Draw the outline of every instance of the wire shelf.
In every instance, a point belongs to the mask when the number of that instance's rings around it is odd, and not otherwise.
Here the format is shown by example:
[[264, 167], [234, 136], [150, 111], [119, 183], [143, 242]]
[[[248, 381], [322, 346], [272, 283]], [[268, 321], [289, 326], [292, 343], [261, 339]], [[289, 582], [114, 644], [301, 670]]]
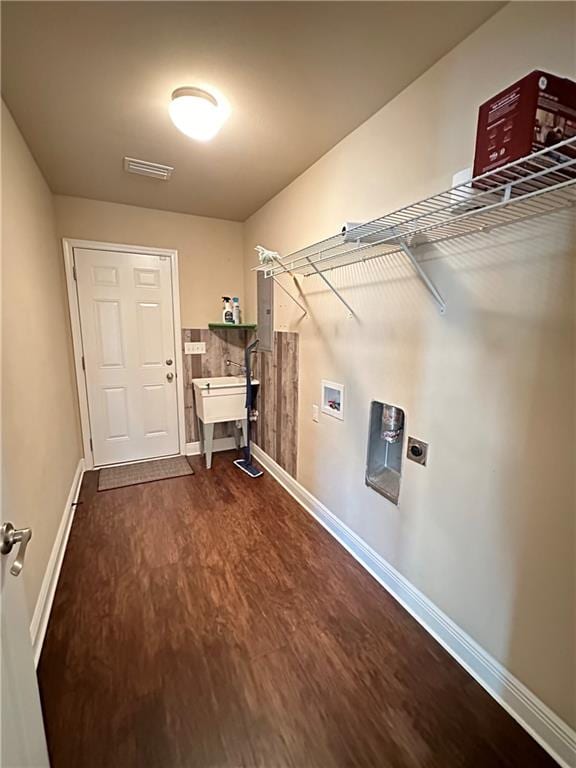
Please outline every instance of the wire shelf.
[[290, 254], [254, 268], [264, 272], [267, 277], [274, 277], [286, 272], [308, 276], [394, 253], [403, 252], [412, 258], [410, 250], [421, 245], [438, 243], [450, 239], [499, 227], [561, 210], [576, 204], [576, 136], [544, 149], [440, 193]]

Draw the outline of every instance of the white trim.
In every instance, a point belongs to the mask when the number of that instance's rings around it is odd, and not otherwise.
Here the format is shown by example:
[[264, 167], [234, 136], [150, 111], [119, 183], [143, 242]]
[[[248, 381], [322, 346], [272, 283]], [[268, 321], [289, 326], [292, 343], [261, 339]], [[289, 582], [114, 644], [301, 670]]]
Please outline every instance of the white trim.
[[[231, 450], [236, 448], [235, 440], [234, 437], [222, 437], [213, 439], [213, 452]], [[189, 456], [201, 454], [200, 445], [200, 441], [185, 444], [185, 455]]]
[[30, 631], [33, 649], [35, 666], [38, 665], [56, 589], [69, 536], [84, 473], [84, 460], [80, 459], [77, 466], [52, 549], [34, 611], [30, 626]]
[[178, 260], [178, 251], [174, 249], [167, 249], [65, 238], [62, 239], [63, 244], [68, 300], [71, 324], [76, 378], [80, 415], [85, 465], [86, 471], [94, 468], [93, 455], [90, 446], [91, 433], [85, 372], [82, 367], [82, 359], [83, 351], [77, 288], [77, 284], [74, 278], [74, 249], [87, 249], [170, 257], [171, 263], [173, 320], [174, 328], [179, 446], [179, 455], [184, 454], [185, 438], [184, 373], [182, 354], [182, 338]]
[[102, 469], [123, 467], [124, 466], [131, 466], [137, 464], [142, 464], [153, 461], [178, 457], [187, 454], [178, 452], [177, 453], [171, 454], [150, 458], [146, 458], [113, 463], [109, 464], [98, 465], [94, 470], [98, 471]]
[[182, 332], [180, 298], [179, 265], [178, 252], [174, 250], [171, 256], [172, 286], [172, 297], [174, 332], [175, 354], [175, 367], [177, 391], [178, 428], [179, 438], [179, 448], [180, 454], [185, 454], [186, 434], [185, 409], [184, 394], [184, 371], [182, 349]]
[[576, 733], [536, 696], [403, 576], [342, 522], [325, 506], [257, 446], [253, 444], [252, 451], [254, 456], [262, 465], [295, 499], [307, 511], [424, 627], [529, 734], [564, 768], [576, 765]]
[[80, 320], [76, 282], [74, 278], [74, 260], [73, 249], [78, 241], [64, 239], [63, 244], [67, 290], [73, 345], [76, 382], [78, 396], [85, 468], [90, 470], [93, 466], [93, 459], [90, 444], [90, 426], [85, 376], [82, 366], [82, 357], [83, 353]]
[[75, 248], [97, 250], [113, 251], [125, 253], [142, 254], [162, 256], [171, 256], [178, 253], [175, 249], [169, 249], [157, 248], [149, 246], [124, 244], [69, 238], [63, 238], [63, 243], [72, 249]]

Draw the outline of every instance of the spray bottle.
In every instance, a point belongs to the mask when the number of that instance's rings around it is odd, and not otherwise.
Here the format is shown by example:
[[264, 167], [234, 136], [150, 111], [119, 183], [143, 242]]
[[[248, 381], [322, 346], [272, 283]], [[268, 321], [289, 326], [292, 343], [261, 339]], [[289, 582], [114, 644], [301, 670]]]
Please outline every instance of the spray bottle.
[[223, 303], [223, 312], [222, 319], [224, 323], [233, 324], [234, 320], [233, 317], [233, 312], [230, 297], [224, 296], [222, 297]]
[[240, 310], [239, 297], [233, 297], [232, 302], [233, 320], [234, 324], [239, 325], [241, 321]]

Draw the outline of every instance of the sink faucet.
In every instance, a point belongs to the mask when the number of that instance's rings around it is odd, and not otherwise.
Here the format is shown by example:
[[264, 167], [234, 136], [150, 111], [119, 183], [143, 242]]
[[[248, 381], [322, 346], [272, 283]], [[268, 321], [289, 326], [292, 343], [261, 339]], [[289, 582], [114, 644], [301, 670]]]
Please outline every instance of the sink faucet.
[[241, 376], [246, 374], [246, 367], [235, 362], [229, 359], [228, 358], [225, 362], [227, 367], [234, 366], [240, 369]]

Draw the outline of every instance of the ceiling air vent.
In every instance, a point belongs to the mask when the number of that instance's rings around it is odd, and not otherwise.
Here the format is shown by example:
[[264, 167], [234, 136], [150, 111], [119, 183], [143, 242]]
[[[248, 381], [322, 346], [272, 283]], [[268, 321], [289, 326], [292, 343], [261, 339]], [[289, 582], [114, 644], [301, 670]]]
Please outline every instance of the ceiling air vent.
[[150, 177], [165, 181], [169, 180], [174, 169], [173, 167], [150, 162], [129, 157], [124, 157], [123, 166], [126, 172]]

